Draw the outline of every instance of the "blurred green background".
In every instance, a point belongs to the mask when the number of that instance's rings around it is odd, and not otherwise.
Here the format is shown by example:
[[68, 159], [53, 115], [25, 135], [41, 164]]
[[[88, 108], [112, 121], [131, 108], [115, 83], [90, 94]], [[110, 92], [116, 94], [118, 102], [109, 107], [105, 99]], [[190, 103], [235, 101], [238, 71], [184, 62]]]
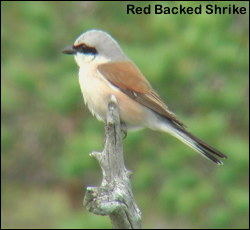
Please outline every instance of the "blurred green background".
[[[84, 105], [78, 81], [78, 69], [72, 57], [61, 54], [61, 49], [70, 44], [83, 32], [89, 29], [96, 28], [108, 31], [120, 44], [125, 52], [138, 66], [171, 109], [188, 127], [190, 131], [228, 155], [225, 165], [220, 167], [203, 158], [171, 136], [149, 130], [130, 133], [124, 142], [125, 161], [128, 169], [133, 171], [132, 181], [134, 194], [143, 215], [143, 228], [248, 228], [248, 151], [248, 100], [249, 24], [248, 15], [126, 15], [126, 2], [9, 2], [1, 1], [1, 8], [1, 97], [1, 117], [2, 189], [1, 193], [2, 205], [2, 228], [111, 228], [109, 218], [88, 213], [82, 205], [83, 198], [86, 186], [99, 185], [101, 178], [101, 173], [98, 163], [88, 155], [92, 150], [102, 150], [104, 137], [102, 124], [92, 117]], [[238, 6], [245, 6], [249, 12], [248, 2], [229, 2]], [[173, 6], [181, 3], [171, 2], [159, 2], [166, 6]], [[140, 6], [146, 6], [150, 2], [128, 2]], [[198, 6], [193, 2], [181, 2], [185, 6]], [[217, 3], [222, 7], [230, 3]]]

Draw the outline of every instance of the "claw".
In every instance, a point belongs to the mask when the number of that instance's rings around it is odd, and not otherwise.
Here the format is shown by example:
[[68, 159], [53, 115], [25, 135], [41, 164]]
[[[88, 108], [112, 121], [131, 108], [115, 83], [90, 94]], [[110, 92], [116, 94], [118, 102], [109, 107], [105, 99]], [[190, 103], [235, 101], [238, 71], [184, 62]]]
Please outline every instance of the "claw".
[[121, 122], [121, 131], [123, 135], [122, 139], [124, 140], [127, 136], [127, 127], [125, 123], [123, 122]]

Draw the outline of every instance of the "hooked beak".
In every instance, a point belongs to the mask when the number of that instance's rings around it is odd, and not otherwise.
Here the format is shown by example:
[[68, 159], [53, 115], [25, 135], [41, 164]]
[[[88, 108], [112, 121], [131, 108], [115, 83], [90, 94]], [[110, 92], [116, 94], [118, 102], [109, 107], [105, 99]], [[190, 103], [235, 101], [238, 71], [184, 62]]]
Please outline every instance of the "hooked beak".
[[76, 54], [77, 51], [76, 50], [73, 46], [69, 46], [65, 47], [62, 51], [62, 53], [70, 55], [72, 55]]

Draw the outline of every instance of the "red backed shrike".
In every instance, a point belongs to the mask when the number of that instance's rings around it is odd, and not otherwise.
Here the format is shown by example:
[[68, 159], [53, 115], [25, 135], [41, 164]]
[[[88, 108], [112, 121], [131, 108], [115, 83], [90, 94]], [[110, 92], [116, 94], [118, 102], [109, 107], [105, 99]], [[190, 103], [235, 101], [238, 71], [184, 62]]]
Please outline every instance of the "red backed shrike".
[[79, 81], [84, 100], [92, 114], [96, 116], [98, 120], [105, 121], [108, 104], [112, 95], [116, 97], [119, 109], [121, 121], [125, 124], [128, 130], [146, 127], [154, 130], [158, 130], [166, 132], [172, 135], [205, 157], [220, 165], [224, 163], [217, 158], [226, 158], [226, 156], [216, 149], [207, 144], [187, 131], [183, 123], [176, 118], [175, 114], [171, 112], [151, 86], [138, 68], [123, 52], [119, 45], [110, 35], [103, 31], [97, 30], [91, 30], [84, 33], [78, 37], [73, 45], [64, 49], [62, 53], [74, 55], [75, 60], [80, 68], [79, 73]]

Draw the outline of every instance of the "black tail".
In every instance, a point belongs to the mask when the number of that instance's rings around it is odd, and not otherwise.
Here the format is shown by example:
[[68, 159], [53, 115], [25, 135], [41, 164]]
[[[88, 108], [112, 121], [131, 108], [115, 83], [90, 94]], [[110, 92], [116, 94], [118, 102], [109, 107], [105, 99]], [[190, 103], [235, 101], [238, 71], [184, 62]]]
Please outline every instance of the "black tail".
[[220, 165], [223, 165], [223, 162], [220, 160], [215, 157], [217, 157], [225, 159], [228, 157], [222, 153], [218, 150], [209, 145], [201, 140], [194, 136], [190, 133], [188, 131], [184, 130], [183, 132], [192, 140], [193, 140], [195, 146], [196, 146], [195, 150], [202, 154], [205, 157]]
[[219, 165], [223, 165], [223, 162], [216, 158], [222, 158], [226, 160], [227, 156], [211, 146], [207, 144], [190, 133], [183, 127], [181, 127], [171, 122], [172, 123], [167, 122], [165, 127], [160, 127], [167, 132], [171, 134], [193, 149], [197, 152], [204, 156], [206, 158], [214, 162]]

